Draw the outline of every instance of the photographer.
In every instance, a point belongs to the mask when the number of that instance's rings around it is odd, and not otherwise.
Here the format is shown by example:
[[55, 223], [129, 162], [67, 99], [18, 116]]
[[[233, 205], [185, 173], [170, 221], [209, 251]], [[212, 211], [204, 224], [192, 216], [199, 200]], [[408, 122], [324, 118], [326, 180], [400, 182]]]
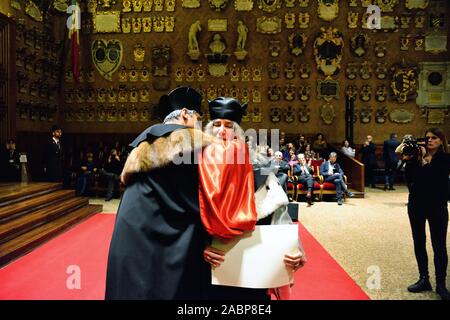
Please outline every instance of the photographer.
[[[434, 261], [436, 273], [436, 291], [443, 300], [450, 300], [450, 294], [445, 285], [448, 260], [446, 242], [448, 223], [447, 197], [448, 191], [448, 181], [450, 170], [450, 156], [448, 152], [447, 140], [443, 132], [437, 128], [432, 128], [426, 131], [425, 144], [421, 145], [412, 143], [402, 148], [402, 152], [407, 151], [406, 167], [410, 173], [411, 181], [408, 205], [408, 211], [414, 243], [414, 249], [421, 278], [414, 284], [408, 287], [408, 291], [415, 293], [432, 290], [429, 280], [428, 265], [428, 259], [426, 249], [426, 240], [425, 225], [427, 219], [429, 224], [434, 255]], [[417, 152], [417, 157], [414, 151], [414, 147]]]
[[408, 191], [411, 192], [411, 188], [413, 177], [412, 166], [407, 166], [406, 163], [408, 161], [418, 161], [419, 149], [416, 141], [413, 135], [409, 134], [405, 134], [403, 138], [401, 144], [396, 148], [395, 153], [401, 155], [401, 163], [397, 169], [401, 171], [404, 166], [404, 171], [406, 183], [408, 188]]

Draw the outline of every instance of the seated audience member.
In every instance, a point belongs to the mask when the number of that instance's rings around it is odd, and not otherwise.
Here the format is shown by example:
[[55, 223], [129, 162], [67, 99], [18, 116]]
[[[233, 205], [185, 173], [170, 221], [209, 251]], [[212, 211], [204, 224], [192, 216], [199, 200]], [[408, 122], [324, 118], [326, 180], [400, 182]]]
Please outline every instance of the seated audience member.
[[271, 160], [270, 165], [276, 167], [278, 170], [276, 174], [275, 174], [278, 179], [279, 182], [285, 192], [287, 191], [287, 187], [288, 175], [287, 173], [289, 169], [289, 166], [287, 162], [283, 159], [283, 155], [280, 151], [276, 151], [274, 155], [274, 158]]
[[110, 154], [106, 162], [103, 171], [102, 169], [102, 174], [106, 177], [108, 185], [106, 197], [105, 201], [109, 201], [113, 198], [114, 192], [114, 187], [119, 180], [122, 169], [122, 165], [121, 160], [116, 149], [111, 149]]
[[303, 153], [305, 152], [305, 148], [307, 144], [307, 142], [304, 135], [301, 134], [299, 138], [298, 143], [297, 154]]
[[295, 149], [293, 144], [292, 143], [288, 143], [286, 146], [286, 150], [283, 152], [283, 156], [286, 161], [290, 161], [292, 153], [293, 154], [295, 155]]
[[313, 169], [309, 166], [307, 162], [304, 154], [300, 154], [298, 155], [299, 163], [299, 171], [297, 174], [298, 179], [297, 181], [302, 184], [306, 186], [307, 186], [307, 196], [306, 194], [307, 201], [309, 205], [312, 205], [312, 197], [314, 180], [313, 173]]
[[349, 141], [345, 139], [342, 145], [341, 151], [346, 155], [350, 157], [355, 157], [355, 149], [353, 149], [350, 145]]
[[78, 177], [77, 176], [76, 193], [78, 195], [85, 196], [89, 196], [89, 181], [93, 179], [94, 175], [97, 170], [96, 166], [94, 162], [93, 153], [89, 152], [86, 155], [86, 160], [82, 161], [80, 171]]
[[315, 153], [314, 150], [311, 149], [311, 144], [309, 143], [307, 143], [305, 147], [305, 150], [304, 155], [308, 163], [308, 165], [311, 165], [311, 160], [316, 159], [317, 156], [318, 158], [318, 154]]
[[318, 153], [320, 157], [326, 158], [327, 156], [328, 145], [322, 133], [318, 133], [316, 137], [316, 139], [313, 143], [313, 150]]
[[322, 163], [320, 167], [320, 173], [324, 178], [324, 182], [330, 182], [336, 185], [336, 193], [338, 205], [342, 205], [342, 191], [349, 197], [353, 197], [353, 193], [348, 190], [347, 186], [344, 181], [344, 172], [336, 161], [337, 159], [337, 155], [335, 152], [331, 152], [329, 156], [329, 160]]
[[1, 152], [1, 181], [8, 182], [20, 182], [20, 156], [16, 149], [16, 145], [14, 140], [10, 139], [6, 142], [6, 147]]
[[267, 151], [267, 157], [270, 159], [268, 160], [273, 160], [274, 158], [274, 152], [272, 148], [268, 148]]

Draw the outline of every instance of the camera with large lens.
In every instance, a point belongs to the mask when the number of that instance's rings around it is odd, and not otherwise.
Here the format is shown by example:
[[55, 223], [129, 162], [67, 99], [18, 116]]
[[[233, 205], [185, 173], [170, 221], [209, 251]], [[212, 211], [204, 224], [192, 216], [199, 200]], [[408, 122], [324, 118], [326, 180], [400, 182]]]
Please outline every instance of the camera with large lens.
[[404, 145], [402, 153], [403, 155], [413, 157], [417, 157], [420, 155], [421, 151], [420, 147], [426, 147], [427, 143], [427, 138], [420, 138], [416, 139], [410, 139], [403, 141]]

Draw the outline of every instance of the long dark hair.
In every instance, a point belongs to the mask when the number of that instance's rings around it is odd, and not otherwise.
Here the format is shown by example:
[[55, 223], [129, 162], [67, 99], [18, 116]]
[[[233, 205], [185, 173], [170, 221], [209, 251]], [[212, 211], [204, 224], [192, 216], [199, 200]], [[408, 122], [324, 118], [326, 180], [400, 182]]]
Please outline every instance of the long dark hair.
[[429, 132], [439, 137], [442, 143], [440, 148], [440, 152], [441, 151], [445, 153], [449, 153], [448, 147], [448, 143], [445, 135], [442, 130], [436, 127], [428, 129], [425, 133], [425, 135]]

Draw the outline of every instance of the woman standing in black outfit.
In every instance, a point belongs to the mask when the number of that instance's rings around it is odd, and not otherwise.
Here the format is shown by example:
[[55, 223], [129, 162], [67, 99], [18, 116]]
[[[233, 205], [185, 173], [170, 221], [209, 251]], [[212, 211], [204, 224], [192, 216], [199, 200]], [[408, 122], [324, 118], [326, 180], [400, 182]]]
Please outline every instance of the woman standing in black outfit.
[[426, 131], [427, 147], [419, 147], [421, 155], [418, 160], [406, 163], [412, 171], [412, 182], [408, 204], [408, 211], [414, 243], [414, 248], [420, 274], [420, 278], [415, 284], [408, 286], [408, 291], [415, 293], [432, 290], [429, 280], [428, 265], [428, 259], [426, 249], [426, 241], [425, 224], [428, 219], [434, 255], [434, 262], [436, 273], [436, 291], [443, 300], [450, 300], [450, 294], [445, 285], [448, 262], [446, 243], [448, 224], [448, 210], [447, 206], [448, 184], [450, 169], [450, 155], [448, 151], [447, 139], [442, 131], [437, 128], [431, 128]]

